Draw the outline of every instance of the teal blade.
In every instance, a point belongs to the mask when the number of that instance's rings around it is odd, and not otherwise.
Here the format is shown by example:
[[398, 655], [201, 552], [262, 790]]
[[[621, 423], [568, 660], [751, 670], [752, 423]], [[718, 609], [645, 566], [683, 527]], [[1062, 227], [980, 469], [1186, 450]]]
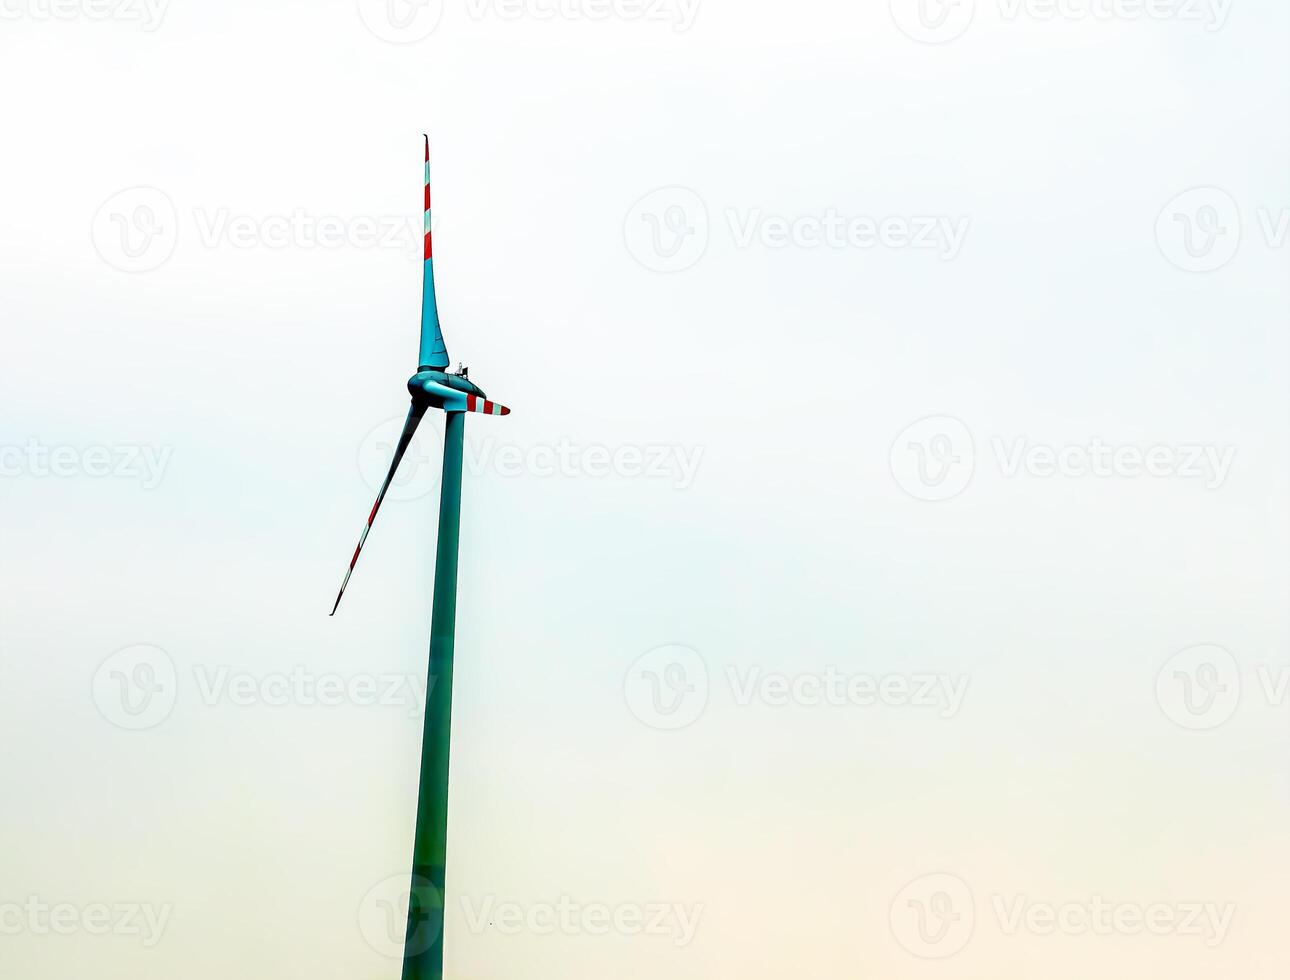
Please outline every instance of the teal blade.
[[335, 615], [352, 575], [362, 549], [378, 512], [400, 464], [411, 442], [417, 428], [428, 408], [427, 403], [414, 401], [411, 407], [395, 451], [391, 465], [379, 492], [352, 557], [334, 605], [331, 615]]
[[428, 135], [425, 140], [424, 248], [422, 316], [418, 370], [447, 368], [450, 363], [440, 324], [434, 285], [432, 235], [431, 230], [431, 201], [429, 147]]

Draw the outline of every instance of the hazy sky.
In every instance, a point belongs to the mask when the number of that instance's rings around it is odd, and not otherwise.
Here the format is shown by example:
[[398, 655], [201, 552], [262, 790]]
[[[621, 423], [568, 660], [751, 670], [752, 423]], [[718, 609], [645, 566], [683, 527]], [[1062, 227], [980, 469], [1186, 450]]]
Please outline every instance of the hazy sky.
[[334, 1], [0, 0], [0, 79], [3, 83], [0, 547], [0, 976], [43, 979], [397, 978], [421, 731], [441, 420], [427, 426], [372, 534], [339, 616], [326, 617], [398, 430], [418, 342], [422, 130], [433, 138], [439, 304], [450, 355], [514, 415], [468, 419], [447, 906], [448, 975], [461, 980], [823, 977], [865, 980], [1199, 980], [1284, 977], [1290, 688], [1289, 458], [1290, 12], [1282, 0], [804, 0], [361, 0]]

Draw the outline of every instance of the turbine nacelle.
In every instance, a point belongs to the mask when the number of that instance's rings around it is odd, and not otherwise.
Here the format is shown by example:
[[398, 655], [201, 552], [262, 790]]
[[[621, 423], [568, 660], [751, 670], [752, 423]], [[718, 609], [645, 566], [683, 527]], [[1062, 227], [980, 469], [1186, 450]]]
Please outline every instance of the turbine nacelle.
[[414, 403], [436, 408], [448, 412], [471, 412], [493, 415], [509, 415], [511, 409], [488, 400], [483, 390], [467, 378], [464, 373], [450, 374], [436, 370], [422, 370], [409, 379], [408, 389]]

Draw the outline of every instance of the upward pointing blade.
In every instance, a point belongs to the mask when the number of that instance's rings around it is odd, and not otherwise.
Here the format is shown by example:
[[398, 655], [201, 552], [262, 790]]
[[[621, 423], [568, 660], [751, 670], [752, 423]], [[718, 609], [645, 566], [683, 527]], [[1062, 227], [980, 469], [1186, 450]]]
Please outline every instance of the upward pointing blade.
[[431, 219], [430, 166], [428, 135], [425, 140], [424, 248], [423, 285], [423, 303], [419, 359], [418, 364], [419, 370], [447, 368], [450, 363], [439, 321], [434, 285]]
[[335, 615], [372, 525], [399, 466], [410, 444], [419, 423], [427, 411], [428, 404], [413, 402], [396, 448], [390, 468], [378, 494], [348, 568], [331, 614]]

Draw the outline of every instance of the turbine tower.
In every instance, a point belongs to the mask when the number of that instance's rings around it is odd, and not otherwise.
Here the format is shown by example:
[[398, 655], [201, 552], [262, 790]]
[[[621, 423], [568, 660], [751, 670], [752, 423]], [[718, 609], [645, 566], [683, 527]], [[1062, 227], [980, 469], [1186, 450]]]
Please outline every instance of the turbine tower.
[[465, 414], [509, 415], [510, 409], [487, 399], [483, 391], [467, 378], [465, 368], [454, 374], [446, 371], [450, 363], [439, 320], [433, 277], [429, 143], [426, 136], [425, 157], [423, 304], [418, 369], [407, 384], [412, 402], [389, 469], [364, 528], [332, 610], [335, 615], [376, 516], [420, 422], [431, 408], [445, 412], [440, 505], [429, 654], [429, 671], [409, 905], [402, 980], [440, 980], [443, 973], [443, 919], [446, 858], [452, 686]]

